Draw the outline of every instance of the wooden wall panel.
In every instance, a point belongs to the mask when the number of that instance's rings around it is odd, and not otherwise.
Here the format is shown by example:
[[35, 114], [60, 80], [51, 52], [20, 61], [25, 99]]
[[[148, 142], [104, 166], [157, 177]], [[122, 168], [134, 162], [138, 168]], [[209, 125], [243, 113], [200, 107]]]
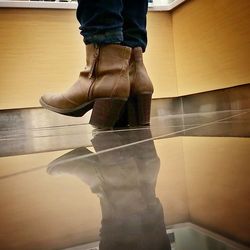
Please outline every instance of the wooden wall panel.
[[218, 0], [190, 0], [175, 10], [172, 17], [173, 25], [173, 31], [176, 61], [178, 88], [178, 94], [181, 95], [217, 89], [248, 83], [250, 82], [250, 5], [250, 1]]
[[28, 107], [33, 106], [39, 106], [39, 97], [45, 90], [49, 91], [62, 90], [78, 76], [84, 57], [84, 52], [80, 36], [78, 34], [78, 25], [74, 17], [74, 12], [70, 10], [65, 11], [49, 10], [17, 9], [0, 9], [0, 51], [1, 55], [0, 60], [0, 108]]
[[183, 142], [188, 202], [189, 206], [190, 220], [194, 223], [237, 241], [247, 244], [249, 244], [249, 234], [250, 226], [248, 222], [249, 218], [250, 203], [249, 202], [249, 176], [250, 172], [249, 168], [250, 156], [249, 151], [250, 143], [248, 138], [190, 137], [184, 137]]

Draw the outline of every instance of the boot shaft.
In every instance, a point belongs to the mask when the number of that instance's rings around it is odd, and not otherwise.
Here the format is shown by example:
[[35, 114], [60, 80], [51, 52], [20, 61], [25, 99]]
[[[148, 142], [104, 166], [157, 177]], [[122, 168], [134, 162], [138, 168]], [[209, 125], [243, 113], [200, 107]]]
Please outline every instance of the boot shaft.
[[100, 46], [92, 45], [86, 45], [87, 55], [87, 63], [86, 72], [85, 70], [80, 74], [86, 77], [87, 73], [90, 80], [90, 84], [89, 99], [95, 98], [106, 97], [106, 96], [115, 97], [128, 98], [130, 90], [129, 77], [129, 62], [131, 54], [131, 48], [124, 46], [113, 44], [109, 45], [104, 45]]
[[143, 56], [142, 49], [139, 47], [135, 47], [137, 48], [133, 48], [130, 61], [129, 71], [131, 90], [131, 95], [136, 95], [144, 93], [153, 93], [154, 89], [153, 90], [153, 85], [150, 79], [144, 64], [143, 60]]

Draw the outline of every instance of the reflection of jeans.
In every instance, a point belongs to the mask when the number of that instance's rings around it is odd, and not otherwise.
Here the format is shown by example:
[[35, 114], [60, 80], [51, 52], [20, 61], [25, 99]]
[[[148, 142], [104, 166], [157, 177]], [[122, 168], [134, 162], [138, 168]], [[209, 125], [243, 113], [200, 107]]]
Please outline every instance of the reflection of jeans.
[[80, 23], [80, 27], [81, 33], [84, 37], [85, 44], [91, 44], [89, 43], [100, 44], [120, 43], [130, 47], [142, 47], [144, 51], [147, 43], [146, 22], [146, 15], [148, 7], [148, 0], [78, 0], [77, 18]]

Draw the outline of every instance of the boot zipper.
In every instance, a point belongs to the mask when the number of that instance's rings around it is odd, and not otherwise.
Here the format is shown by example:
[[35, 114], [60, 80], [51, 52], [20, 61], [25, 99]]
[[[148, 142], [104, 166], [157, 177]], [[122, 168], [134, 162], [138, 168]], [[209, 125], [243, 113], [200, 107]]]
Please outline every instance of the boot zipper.
[[97, 62], [97, 60], [99, 56], [100, 49], [98, 45], [95, 45], [96, 50], [94, 56], [93, 62], [88, 76], [89, 79], [93, 77]]

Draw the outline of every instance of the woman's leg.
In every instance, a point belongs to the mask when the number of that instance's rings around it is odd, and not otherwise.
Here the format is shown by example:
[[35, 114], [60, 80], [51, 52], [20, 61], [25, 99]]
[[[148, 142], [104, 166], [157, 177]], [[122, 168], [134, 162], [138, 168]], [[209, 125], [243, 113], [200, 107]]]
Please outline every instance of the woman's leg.
[[84, 37], [84, 42], [87, 44], [93, 43], [100, 44], [121, 43], [129, 47], [140, 47], [145, 50], [147, 43], [146, 20], [146, 16], [148, 8], [148, 0], [94, 0], [78, 0], [77, 18], [80, 23], [80, 27], [81, 33]]
[[80, 26], [81, 34], [83, 35], [85, 44], [97, 44], [99, 45], [115, 43], [121, 43], [123, 40], [123, 16], [122, 18], [123, 0], [78, 0], [77, 16]]
[[143, 52], [145, 51], [147, 44], [146, 17], [148, 8], [148, 0], [123, 0], [123, 10], [122, 14], [124, 19], [123, 32], [124, 39], [122, 44], [128, 46], [132, 48], [132, 50], [129, 67], [130, 89], [130, 95], [129, 100], [127, 103], [127, 108], [126, 112], [127, 116], [127, 121], [126, 119], [118, 121], [122, 124], [128, 121], [130, 126], [137, 126], [148, 125], [150, 122], [150, 118], [151, 100], [154, 89], [151, 81], [143, 62]]
[[147, 44], [146, 18], [147, 13], [148, 9], [148, 0], [123, 0], [123, 9], [122, 13], [123, 19], [123, 36], [124, 36], [123, 40], [123, 44], [130, 47], [134, 48], [137, 47], [141, 47], [143, 51], [145, 51]]

